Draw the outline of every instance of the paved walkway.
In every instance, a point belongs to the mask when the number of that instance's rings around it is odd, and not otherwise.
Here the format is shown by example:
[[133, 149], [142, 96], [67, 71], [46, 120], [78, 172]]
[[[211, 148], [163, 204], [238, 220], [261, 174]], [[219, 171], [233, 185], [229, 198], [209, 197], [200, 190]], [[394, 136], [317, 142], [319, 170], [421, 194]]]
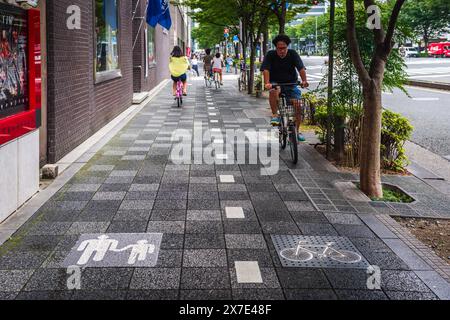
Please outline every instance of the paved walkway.
[[[234, 159], [240, 147], [249, 143], [232, 143], [232, 151], [215, 152], [216, 164], [173, 164], [171, 150], [180, 143], [171, 140], [176, 129], [181, 140], [195, 136], [194, 123], [202, 122], [203, 130], [209, 129], [210, 133], [194, 141], [193, 160], [212, 142], [217, 146], [230, 144], [213, 135], [228, 129], [241, 129], [250, 134], [252, 129], [268, 129], [268, 110], [266, 102], [238, 93], [234, 76], [227, 76], [223, 90], [205, 89], [202, 79], [193, 81], [183, 109], [177, 109], [171, 99], [169, 85], [104, 147], [65, 185], [21, 227], [11, 239], [0, 247], [0, 299], [260, 299], [450, 299], [450, 286], [444, 279], [449, 271], [441, 261], [425, 247], [406, 234], [388, 215], [394, 212], [419, 211], [427, 206], [434, 215], [445, 215], [450, 203], [448, 199], [437, 200], [420, 180], [408, 177], [397, 179], [407, 191], [414, 192], [423, 203], [398, 206], [369, 202], [347, 182], [356, 176], [339, 173], [308, 145], [301, 145], [299, 165], [291, 165], [287, 151], [281, 153], [278, 173], [274, 175], [261, 175], [262, 164], [218, 164]], [[331, 243], [324, 258], [318, 258], [319, 247], [310, 246]], [[295, 251], [298, 241], [304, 241], [309, 251]], [[243, 159], [249, 161], [257, 150], [250, 148]]]

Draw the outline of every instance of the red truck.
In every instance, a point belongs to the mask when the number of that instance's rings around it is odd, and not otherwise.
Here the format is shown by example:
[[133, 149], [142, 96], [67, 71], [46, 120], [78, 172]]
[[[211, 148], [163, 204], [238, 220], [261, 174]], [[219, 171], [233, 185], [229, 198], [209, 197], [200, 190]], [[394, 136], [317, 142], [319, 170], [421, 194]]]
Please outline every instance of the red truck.
[[433, 56], [438, 57], [450, 57], [450, 42], [441, 42], [439, 43], [433, 43], [429, 44], [428, 49], [428, 53]]

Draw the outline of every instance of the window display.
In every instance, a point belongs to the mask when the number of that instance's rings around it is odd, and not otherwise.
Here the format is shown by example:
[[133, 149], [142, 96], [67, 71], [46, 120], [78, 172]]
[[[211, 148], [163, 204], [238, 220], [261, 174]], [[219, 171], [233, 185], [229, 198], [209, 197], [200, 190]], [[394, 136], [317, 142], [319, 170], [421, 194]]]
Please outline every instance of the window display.
[[95, 11], [96, 51], [96, 73], [116, 70], [119, 69], [118, 34], [118, 0], [95, 0], [96, 7]]
[[28, 105], [28, 87], [27, 42], [28, 34], [27, 15], [25, 10], [0, 4], [0, 119], [26, 110]]

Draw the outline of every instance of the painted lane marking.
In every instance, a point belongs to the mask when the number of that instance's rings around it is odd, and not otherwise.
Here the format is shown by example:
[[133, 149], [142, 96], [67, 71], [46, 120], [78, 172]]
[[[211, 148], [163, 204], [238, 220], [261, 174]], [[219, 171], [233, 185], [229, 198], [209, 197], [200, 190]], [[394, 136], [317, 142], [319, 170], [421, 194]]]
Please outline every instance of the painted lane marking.
[[258, 262], [256, 261], [235, 261], [235, 266], [237, 278], [237, 282], [240, 283], [263, 283], [263, 281], [261, 273]]
[[245, 217], [244, 212], [242, 207], [226, 207], [225, 209], [226, 215], [228, 219], [245, 219]]
[[235, 180], [233, 175], [221, 175], [219, 176], [221, 183], [235, 183]]

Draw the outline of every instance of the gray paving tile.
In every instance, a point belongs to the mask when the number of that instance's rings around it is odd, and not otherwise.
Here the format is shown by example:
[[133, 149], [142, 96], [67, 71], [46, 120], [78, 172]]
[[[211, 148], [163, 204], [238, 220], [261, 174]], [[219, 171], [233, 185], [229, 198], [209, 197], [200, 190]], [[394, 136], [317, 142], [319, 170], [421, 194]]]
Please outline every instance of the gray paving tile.
[[70, 300], [72, 297], [74, 292], [72, 291], [30, 291], [28, 292], [21, 292], [17, 295], [16, 300], [22, 300], [27, 301], [40, 300], [38, 301], [47, 300], [51, 301], [60, 300]]
[[221, 221], [187, 221], [186, 224], [186, 233], [223, 233], [223, 226]]
[[184, 210], [153, 210], [151, 216], [150, 220], [153, 221], [184, 221], [186, 218], [186, 211]]
[[185, 237], [185, 245], [184, 243], [186, 249], [220, 249], [225, 248], [225, 239], [223, 234], [216, 234], [212, 233], [202, 234], [198, 233], [196, 234], [186, 234]]
[[430, 293], [430, 289], [426, 286], [414, 272], [410, 271], [403, 271], [383, 270], [381, 276], [381, 286], [384, 291], [412, 291]]
[[347, 290], [337, 289], [335, 291], [340, 300], [388, 300], [388, 298], [384, 292], [383, 291], [375, 290]]
[[156, 205], [156, 201], [140, 200], [124, 200], [120, 206], [119, 210], [150, 210], [153, 208], [154, 202]]
[[416, 300], [438, 300], [438, 298], [435, 294], [431, 293], [423, 292], [415, 292], [395, 291], [386, 291], [387, 296], [392, 300], [409, 300], [407, 301]]
[[185, 250], [183, 257], [183, 267], [226, 267], [227, 263], [226, 250], [224, 249], [198, 249], [194, 250]]
[[99, 290], [120, 290], [127, 289], [130, 283], [133, 272], [133, 268], [88, 268], [82, 272], [81, 285], [81, 290], [86, 290], [90, 291]]
[[69, 235], [83, 234], [92, 233], [105, 233], [110, 223], [108, 222], [76, 222], [72, 224], [67, 233]]
[[326, 212], [324, 214], [328, 220], [331, 224], [355, 225], [363, 225], [363, 222], [359, 219], [357, 215], [352, 214], [336, 213]]
[[125, 300], [127, 294], [127, 290], [94, 290], [90, 291], [86, 290], [76, 290], [71, 297], [71, 300], [81, 300], [96, 301], [94, 300], [106, 301], [111, 300], [116, 301], [121, 300]]
[[232, 289], [233, 295], [233, 300], [260, 300], [264, 301], [269, 300], [285, 300], [282, 289], [269, 289], [266, 288], [262, 289]]
[[303, 235], [316, 236], [337, 236], [338, 234], [334, 227], [330, 224], [314, 223], [299, 223], [298, 226], [301, 231]]
[[134, 273], [130, 285], [130, 289], [136, 290], [149, 289], [178, 289], [180, 285], [180, 280], [181, 268], [137, 268]]
[[190, 221], [221, 221], [221, 214], [220, 210], [188, 210], [187, 213], [187, 220]]
[[330, 289], [285, 289], [284, 292], [287, 300], [337, 300], [337, 297], [334, 291]]
[[328, 281], [324, 273], [319, 269], [290, 268], [277, 268], [276, 271], [278, 275], [281, 286], [285, 289], [331, 289], [330, 283]]
[[351, 238], [376, 238], [376, 236], [369, 228], [364, 225], [348, 225], [336, 224], [335, 223], [334, 228], [338, 231], [339, 235], [344, 236]]
[[147, 222], [149, 219], [151, 215], [151, 210], [119, 210], [114, 216], [113, 220], [116, 221], [132, 221]]
[[107, 234], [108, 233], [145, 233], [146, 229], [146, 224], [141, 221], [114, 221], [109, 224], [107, 231], [106, 229]]
[[67, 283], [68, 277], [67, 270], [63, 268], [57, 269], [52, 269], [39, 269], [33, 274], [31, 278], [28, 282], [23, 290], [26, 291], [56, 291], [54, 290], [62, 291], [67, 290]]
[[225, 234], [226, 245], [227, 249], [265, 249], [267, 248], [265, 240], [262, 235], [254, 234]]
[[180, 299], [183, 300], [232, 300], [232, 294], [231, 290], [217, 290], [211, 289], [209, 290], [181, 290], [180, 293]]
[[230, 281], [228, 269], [224, 267], [218, 268], [183, 268], [181, 280], [181, 289], [230, 289]]
[[177, 290], [169, 290], [171, 289], [163, 290], [159, 290], [155, 289], [155, 290], [151, 289], [153, 290], [129, 290], [127, 296], [127, 300], [143, 300], [147, 301], [152, 300], [150, 301], [157, 300], [176, 300], [178, 297], [179, 291]]
[[147, 226], [147, 233], [157, 232], [158, 233], [167, 233], [180, 234], [184, 234], [185, 232], [185, 221], [150, 221]]
[[34, 271], [35, 270], [0, 270], [0, 292], [19, 292], [31, 277]]

